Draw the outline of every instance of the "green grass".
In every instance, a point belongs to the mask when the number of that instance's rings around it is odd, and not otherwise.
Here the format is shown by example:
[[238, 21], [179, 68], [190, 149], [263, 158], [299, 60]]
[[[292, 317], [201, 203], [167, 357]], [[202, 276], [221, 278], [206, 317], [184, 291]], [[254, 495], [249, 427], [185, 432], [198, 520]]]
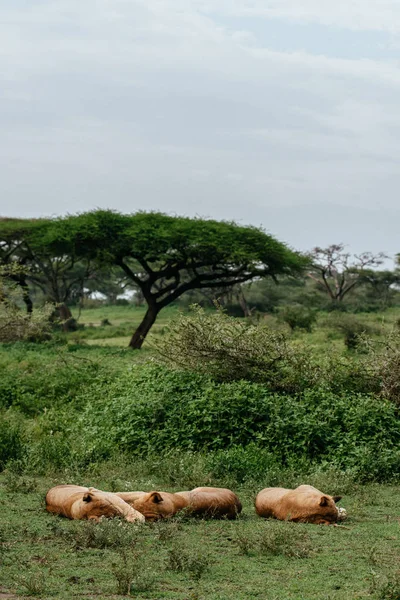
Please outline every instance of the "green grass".
[[[334, 474], [326, 464], [315, 476], [301, 477], [300, 466], [277, 474], [277, 485], [295, 486], [301, 483], [310, 483], [328, 493], [343, 494], [342, 504], [350, 514], [344, 528], [323, 527], [264, 521], [256, 516], [252, 505], [256, 492], [267, 485], [273, 474], [267, 471], [261, 483], [231, 484], [224, 462], [216, 479], [211, 479], [201, 457], [185, 462], [185, 456], [160, 451], [159, 457], [140, 459], [120, 456], [119, 462], [103, 462], [57, 472], [57, 465], [42, 471], [52, 476], [39, 478], [33, 469], [23, 472], [23, 458], [0, 475], [0, 595], [6, 591], [20, 597], [35, 597], [41, 600], [83, 598], [139, 598], [143, 600], [225, 600], [230, 599], [290, 600], [339, 600], [369, 598], [375, 600], [400, 600], [400, 486], [371, 484], [363, 486], [353, 482], [349, 475]], [[1, 389], [4, 396], [10, 395], [9, 427], [20, 421], [32, 441], [50, 440], [58, 420], [79, 414], [85, 403], [94, 399], [92, 390], [103, 389], [106, 397], [114, 381], [136, 364], [144, 363], [153, 353], [148, 343], [140, 353], [126, 349], [131, 334], [143, 315], [144, 310], [128, 306], [84, 309], [79, 320], [87, 327], [68, 335], [68, 344], [6, 344], [0, 350]], [[237, 522], [195, 520], [179, 516], [167, 522], [136, 527], [113, 521], [94, 526], [85, 522], [73, 522], [48, 514], [43, 506], [46, 489], [60, 483], [73, 483], [91, 485], [107, 490], [152, 489], [177, 490], [203, 485], [232, 485], [243, 502], [243, 514]], [[334, 348], [344, 351], [343, 336], [326, 325], [326, 315], [320, 315], [317, 327], [311, 334], [295, 332], [292, 339], [307, 342], [324, 353]], [[392, 309], [384, 314], [356, 315], [361, 320], [390, 329], [400, 316], [400, 309]], [[178, 308], [171, 307], [161, 313], [149, 338], [159, 335]], [[74, 450], [87, 442], [77, 439]], [[99, 326], [106, 317], [112, 325]], [[130, 584], [130, 596], [122, 593]], [[267, 321], [275, 325], [275, 317], [269, 317]], [[51, 448], [43, 448], [52, 457]], [[54, 435], [54, 442], [63, 441]]]
[[[77, 331], [68, 334], [67, 339], [73, 343], [81, 343], [90, 345], [127, 347], [131, 337], [143, 318], [145, 313], [145, 307], [136, 307], [132, 305], [116, 306], [104, 306], [93, 308], [82, 309], [80, 313], [77, 309], [72, 309], [73, 315], [83, 327]], [[162, 335], [164, 329], [172, 317], [177, 314], [179, 308], [175, 306], [169, 306], [160, 313], [148, 337], [145, 342], [145, 346], [149, 344], [154, 336]], [[102, 325], [102, 322], [107, 319], [109, 325]]]
[[[241, 517], [237, 522], [196, 520], [179, 516], [168, 522], [135, 526], [113, 521], [94, 526], [85, 522], [73, 522], [48, 514], [44, 507], [44, 494], [49, 487], [64, 481], [63, 477], [55, 479], [25, 478], [4, 473], [0, 478], [0, 587], [21, 596], [31, 594], [44, 600], [52, 598], [69, 599], [78, 597], [164, 599], [198, 598], [212, 600], [229, 599], [314, 599], [395, 598], [399, 596], [380, 595], [400, 563], [399, 521], [400, 517], [399, 488], [373, 485], [364, 487], [348, 485], [342, 504], [350, 512], [346, 528], [293, 524], [262, 520], [256, 516], [252, 504], [255, 490], [248, 488], [237, 490], [245, 506]], [[126, 576], [133, 581], [131, 596], [118, 594], [118, 577], [123, 583]], [[90, 478], [90, 484], [112, 489], [112, 474], [108, 473], [108, 483], [105, 477]], [[142, 488], [147, 481], [136, 481], [137, 487]]]
[[[68, 334], [69, 342], [85, 343], [89, 345], [127, 347], [131, 336], [145, 314], [145, 307], [136, 307], [132, 305], [116, 306], [103, 306], [92, 308], [85, 308], [79, 313], [77, 309], [72, 309], [73, 315], [84, 328], [76, 332]], [[329, 325], [330, 314], [321, 312], [318, 317], [317, 325], [311, 333], [296, 330], [292, 335], [293, 339], [306, 342], [312, 346], [328, 351], [334, 348], [340, 351], [345, 349], [343, 334], [333, 329]], [[377, 329], [390, 330], [400, 317], [400, 310], [397, 306], [382, 313], [359, 313], [354, 316], [364, 323]], [[144, 345], [148, 346], [154, 338], [162, 334], [164, 329], [170, 320], [180, 310], [179, 306], [172, 305], [161, 311]], [[286, 327], [278, 323], [276, 316], [267, 314], [261, 320], [273, 327]], [[112, 324], [105, 326], [100, 325], [105, 318]]]

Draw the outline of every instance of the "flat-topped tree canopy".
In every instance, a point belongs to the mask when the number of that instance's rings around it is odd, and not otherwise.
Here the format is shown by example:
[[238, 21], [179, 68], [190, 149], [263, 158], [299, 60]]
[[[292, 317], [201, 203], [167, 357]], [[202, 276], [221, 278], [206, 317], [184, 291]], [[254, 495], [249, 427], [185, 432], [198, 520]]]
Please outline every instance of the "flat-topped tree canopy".
[[140, 212], [128, 215], [109, 210], [98, 210], [55, 220], [47, 232], [43, 241], [60, 253], [72, 253], [78, 258], [94, 259], [103, 264], [119, 266], [124, 272], [141, 290], [148, 306], [146, 315], [131, 339], [130, 347], [139, 348], [156, 319], [158, 312], [188, 290], [199, 288], [228, 287], [255, 278], [300, 272], [306, 264], [306, 259], [259, 228], [206, 219], [171, 216], [156, 212]]
[[42, 230], [46, 223], [50, 223], [50, 219], [30, 219], [1, 217], [0, 215], [0, 259], [4, 262], [17, 258], [19, 248], [21, 248], [20, 255], [26, 254], [30, 237], [37, 231]]

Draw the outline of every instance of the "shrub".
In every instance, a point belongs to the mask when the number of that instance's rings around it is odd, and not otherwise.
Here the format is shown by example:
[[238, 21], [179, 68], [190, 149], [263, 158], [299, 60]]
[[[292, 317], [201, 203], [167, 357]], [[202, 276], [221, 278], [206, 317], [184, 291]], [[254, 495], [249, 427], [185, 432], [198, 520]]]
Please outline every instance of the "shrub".
[[54, 311], [54, 305], [47, 304], [40, 308], [35, 308], [30, 314], [20, 308], [23, 303], [23, 289], [5, 277], [5, 269], [0, 267], [0, 342], [12, 342], [24, 340], [37, 341], [45, 340], [50, 338], [51, 328], [50, 318]]
[[360, 348], [361, 342], [361, 337], [364, 335], [370, 335], [373, 333], [378, 333], [378, 330], [365, 323], [364, 323], [351, 314], [339, 314], [335, 314], [329, 319], [328, 324], [335, 329], [341, 332], [344, 336], [344, 342], [347, 349], [352, 350]]
[[36, 308], [29, 314], [24, 312], [14, 304], [3, 300], [0, 304], [0, 342], [12, 342], [24, 340], [39, 342], [39, 341], [48, 340], [51, 336], [51, 327], [50, 318], [55, 308], [51, 305], [46, 305], [42, 308]]
[[207, 314], [201, 307], [194, 305], [190, 315], [180, 314], [171, 321], [163, 338], [155, 343], [154, 347], [161, 360], [171, 366], [203, 374], [207, 374], [217, 381], [226, 382], [244, 379], [256, 382], [263, 382], [275, 390], [296, 391], [310, 385], [318, 379], [318, 367], [312, 359], [309, 350], [300, 346], [293, 347], [283, 332], [271, 329], [263, 325], [255, 325], [229, 316], [220, 310]]
[[117, 581], [117, 593], [121, 595], [135, 595], [136, 592], [145, 592], [153, 587], [156, 579], [156, 573], [150, 570], [145, 567], [145, 560], [142, 552], [131, 552], [122, 551], [118, 561], [113, 563], [112, 568], [113, 574]]
[[368, 357], [364, 362], [365, 366], [373, 375], [379, 386], [378, 392], [382, 397], [400, 405], [400, 331], [394, 329], [380, 341], [374, 341], [364, 335], [362, 341], [368, 352]]
[[[81, 439], [93, 455], [105, 456], [110, 450], [144, 456], [155, 455], [162, 458], [175, 449], [195, 451], [221, 451], [206, 460], [206, 469], [219, 478], [225, 472], [241, 481], [249, 472], [257, 479], [264, 469], [304, 465], [329, 461], [341, 468], [355, 468], [359, 459], [355, 449], [362, 446], [378, 459], [383, 447], [395, 457], [400, 438], [400, 423], [398, 411], [392, 403], [366, 395], [352, 393], [340, 394], [325, 390], [307, 390], [295, 396], [273, 393], [262, 385], [243, 381], [219, 384], [202, 375], [173, 371], [155, 365], [141, 366], [105, 387], [88, 402], [87, 407], [71, 429], [74, 440]], [[394, 457], [381, 474], [377, 466], [374, 476], [386, 479], [399, 476]], [[183, 462], [183, 469], [186, 473], [189, 467]], [[366, 461], [362, 468], [368, 473]]]
[[349, 453], [345, 460], [341, 461], [342, 466], [345, 464], [348, 470], [352, 473], [354, 478], [361, 483], [376, 482], [389, 482], [392, 480], [399, 480], [400, 476], [400, 447], [392, 446], [388, 448], [383, 444], [370, 444], [366, 443], [359, 446], [355, 445]]
[[199, 581], [204, 574], [209, 570], [211, 561], [210, 557], [205, 552], [203, 548], [198, 548], [192, 547], [188, 549], [183, 548], [181, 543], [176, 543], [168, 550], [167, 568], [177, 572], [184, 572], [188, 573], [190, 577], [196, 581]]
[[89, 522], [81, 523], [73, 529], [70, 528], [66, 533], [69, 537], [73, 539], [76, 549], [86, 548], [96, 548], [100, 549], [111, 548], [117, 549], [126, 548], [134, 548], [138, 541], [138, 530], [127, 523], [118, 519], [104, 519], [98, 523]]
[[251, 442], [248, 446], [234, 446], [228, 449], [212, 452], [207, 455], [207, 464], [212, 477], [221, 480], [231, 481], [238, 484], [251, 480], [258, 481], [268, 479], [268, 485], [272, 486], [276, 483], [276, 479], [281, 479], [282, 470], [282, 464], [279, 458], [275, 454], [270, 451], [260, 447]]
[[60, 406], [69, 403], [100, 379], [104, 381], [113, 376], [111, 371], [105, 368], [99, 369], [99, 364], [95, 361], [78, 359], [64, 347], [50, 344], [43, 344], [39, 353], [34, 344], [19, 343], [5, 346], [7, 353], [1, 354], [0, 373], [0, 408], [13, 406], [25, 414], [31, 416], [36, 415], [54, 406]]
[[303, 528], [299, 528], [299, 524], [289, 523], [270, 522], [267, 527], [262, 530], [259, 542], [259, 546], [261, 553], [274, 556], [281, 555], [292, 558], [305, 558], [309, 556], [311, 552], [311, 542], [306, 532]]
[[317, 319], [317, 312], [300, 305], [287, 305], [280, 310], [278, 314], [279, 320], [289, 325], [289, 326], [292, 331], [296, 329], [303, 329], [308, 332], [311, 332], [314, 325]]
[[[4, 479], [4, 485], [7, 491], [11, 493], [18, 493], [29, 494], [37, 491], [38, 484], [36, 480], [31, 477], [21, 476], [16, 473], [12, 470], [7, 470], [6, 475]], [[15, 463], [11, 463], [11, 468], [13, 467]]]

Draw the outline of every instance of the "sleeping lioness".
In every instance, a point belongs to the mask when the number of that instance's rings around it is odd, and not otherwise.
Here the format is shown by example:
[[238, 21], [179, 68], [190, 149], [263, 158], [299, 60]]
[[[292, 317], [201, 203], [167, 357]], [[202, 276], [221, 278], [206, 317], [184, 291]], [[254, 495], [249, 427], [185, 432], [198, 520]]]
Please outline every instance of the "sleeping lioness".
[[331, 496], [324, 494], [315, 488], [309, 485], [302, 485], [293, 490], [282, 488], [266, 488], [259, 493], [255, 500], [255, 505], [256, 511], [259, 516], [268, 518], [272, 517], [281, 520], [288, 520], [298, 522], [305, 522], [319, 524], [329, 524], [336, 523], [340, 517], [339, 510], [335, 503], [341, 499], [341, 496]]
[[171, 493], [159, 491], [145, 492], [122, 492], [116, 494], [122, 499], [144, 515], [147, 520], [153, 521], [158, 519], [171, 517], [181, 510], [187, 508], [191, 514], [231, 519], [236, 518], [241, 511], [242, 507], [239, 499], [231, 490], [222, 488], [200, 487], [190, 491], [184, 491], [175, 493]]
[[121, 499], [118, 495], [101, 491], [94, 488], [89, 488], [73, 485], [60, 485], [48, 490], [46, 497], [46, 508], [49, 512], [65, 516], [70, 519], [86, 519], [99, 521], [101, 517], [113, 517], [120, 516], [130, 522], [144, 522], [145, 519], [143, 515]]

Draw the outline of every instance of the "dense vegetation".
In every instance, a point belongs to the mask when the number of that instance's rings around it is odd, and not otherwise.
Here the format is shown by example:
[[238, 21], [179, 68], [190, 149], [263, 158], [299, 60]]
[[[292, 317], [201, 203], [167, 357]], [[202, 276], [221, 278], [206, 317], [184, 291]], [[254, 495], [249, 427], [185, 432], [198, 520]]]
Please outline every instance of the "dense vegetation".
[[220, 312], [208, 314], [197, 308], [191, 316], [179, 315], [171, 323], [154, 347], [150, 358], [142, 353], [137, 363], [121, 350], [88, 348], [53, 342], [39, 345], [22, 343], [5, 346], [1, 358], [0, 400], [3, 412], [0, 463], [4, 467], [11, 459], [18, 470], [47, 473], [73, 465], [81, 469], [121, 454], [144, 459], [178, 452], [199, 453], [211, 476], [225, 474], [233, 481], [259, 478], [263, 472], [290, 467], [306, 473], [325, 465], [349, 472], [359, 481], [393, 481], [400, 476], [400, 426], [398, 402], [398, 339], [386, 336], [383, 351], [366, 349], [362, 354], [331, 352], [326, 356], [297, 340], [292, 340], [282, 331], [238, 321]]

